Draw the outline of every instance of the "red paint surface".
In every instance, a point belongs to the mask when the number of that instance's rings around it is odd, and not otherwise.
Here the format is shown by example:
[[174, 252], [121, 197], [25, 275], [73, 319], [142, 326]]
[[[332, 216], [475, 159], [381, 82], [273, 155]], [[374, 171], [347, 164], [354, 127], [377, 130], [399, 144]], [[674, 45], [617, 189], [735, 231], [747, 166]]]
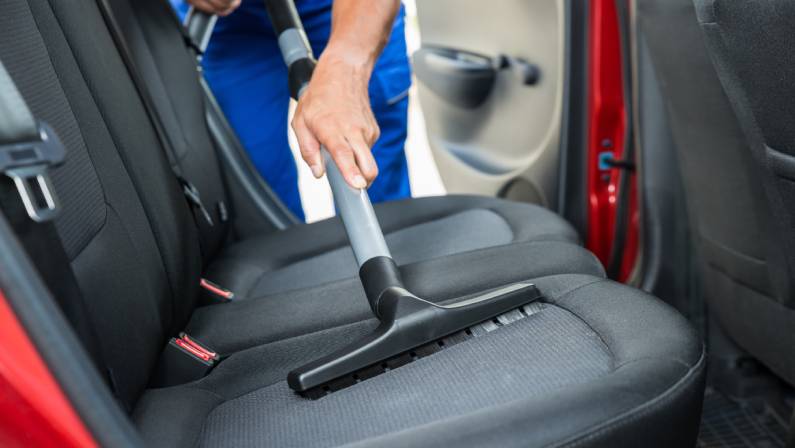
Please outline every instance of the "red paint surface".
[[[589, 96], [588, 113], [589, 125], [588, 148], [588, 232], [586, 238], [587, 246], [607, 267], [614, 238], [618, 189], [622, 170], [616, 169], [599, 170], [599, 153], [611, 151], [615, 160], [624, 159], [624, 135], [628, 120], [624, 106], [622, 72], [622, 56], [617, 14], [614, 0], [592, 0], [589, 21], [590, 28], [589, 51]], [[629, 217], [619, 281], [626, 281], [635, 265], [639, 243], [639, 221], [636, 176], [633, 172], [630, 180]]]
[[95, 443], [49, 371], [0, 291], [0, 447], [95, 447]]

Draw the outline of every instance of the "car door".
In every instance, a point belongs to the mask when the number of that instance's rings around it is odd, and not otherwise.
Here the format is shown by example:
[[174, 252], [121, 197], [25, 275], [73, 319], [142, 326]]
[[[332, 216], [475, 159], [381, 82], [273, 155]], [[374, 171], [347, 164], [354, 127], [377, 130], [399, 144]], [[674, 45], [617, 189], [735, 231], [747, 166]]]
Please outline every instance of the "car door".
[[544, 205], [562, 214], [579, 229], [587, 246], [604, 263], [611, 277], [626, 280], [638, 274], [640, 225], [633, 129], [630, 59], [629, 2], [621, 0], [415, 0], [421, 45], [412, 58], [429, 145], [447, 192], [492, 195]]
[[412, 57], [430, 147], [448, 193], [471, 193], [504, 196], [557, 208], [566, 73], [568, 5], [568, 0], [505, 0], [490, 2], [479, 0], [416, 0], [421, 46]]

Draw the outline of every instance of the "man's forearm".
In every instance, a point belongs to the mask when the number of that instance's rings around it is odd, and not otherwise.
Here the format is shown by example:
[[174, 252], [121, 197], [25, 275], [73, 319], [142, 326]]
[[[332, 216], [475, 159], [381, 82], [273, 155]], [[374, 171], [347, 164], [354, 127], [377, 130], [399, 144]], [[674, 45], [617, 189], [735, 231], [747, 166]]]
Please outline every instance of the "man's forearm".
[[348, 64], [362, 70], [368, 78], [378, 57], [389, 39], [395, 16], [400, 6], [400, 0], [334, 0], [332, 14], [332, 30], [329, 42], [322, 58]]

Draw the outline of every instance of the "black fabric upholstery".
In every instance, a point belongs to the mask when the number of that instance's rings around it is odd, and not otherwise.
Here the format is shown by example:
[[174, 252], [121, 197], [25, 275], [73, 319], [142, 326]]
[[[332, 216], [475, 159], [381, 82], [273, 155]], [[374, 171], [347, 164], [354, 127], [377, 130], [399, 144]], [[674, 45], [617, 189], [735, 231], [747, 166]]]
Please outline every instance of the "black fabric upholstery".
[[[337, 445], [401, 430], [511, 402], [520, 396], [531, 398], [573, 385], [593, 381], [607, 374], [612, 362], [608, 349], [586, 323], [560, 308], [550, 306], [521, 321], [438, 353], [426, 361], [412, 363], [391, 374], [382, 375], [315, 401], [297, 396], [281, 381], [221, 404], [210, 413], [202, 430], [200, 446], [261, 446], [263, 433], [274, 446], [298, 446]], [[395, 392], [400, 392], [400, 399], [390, 399]], [[387, 416], [391, 418], [371, 418], [371, 416]], [[488, 393], [472, 393], [487, 389]]]
[[[353, 442], [391, 444], [613, 445], [682, 446], [695, 441], [703, 374], [702, 349], [694, 332], [674, 310], [639, 291], [606, 281], [595, 257], [577, 245], [574, 230], [559, 218], [539, 208], [492, 199], [465, 197], [437, 198], [379, 206], [378, 214], [396, 247], [407, 286], [431, 300], [442, 301], [522, 280], [562, 273], [584, 273], [593, 275], [560, 275], [536, 280], [547, 299], [528, 318], [353, 388], [315, 406], [287, 392], [284, 377], [289, 370], [370, 331], [374, 324], [358, 283], [343, 269], [320, 284], [294, 270], [295, 285], [280, 286], [272, 275], [303, 263], [324, 269], [314, 258], [344, 260], [344, 234], [337, 220], [299, 227], [226, 248], [208, 272], [226, 272], [228, 282], [249, 282], [248, 299], [196, 309], [195, 300], [203, 261], [199, 235], [147, 113], [94, 0], [0, 0], [0, 56], [36, 115], [50, 122], [64, 139], [71, 157], [58, 185], [60, 195], [78, 205], [67, 208], [57, 225], [72, 247], [71, 262], [97, 333], [112, 388], [152, 446], [192, 446], [196, 444], [312, 444]], [[173, 40], [174, 32], [158, 33], [168, 23], [165, 16], [150, 17], [133, 7], [127, 9], [130, 29], [137, 48], [149, 48], [151, 60], [146, 72], [162, 83], [161, 107], [170, 107], [186, 138], [204, 138], [190, 131], [202, 114], [180, 111], [198, 105], [170, 88], [176, 82], [196, 83], [194, 74], [167, 65], [189, 63], [184, 56], [169, 58], [170, 44], [152, 51], [160, 39]], [[192, 335], [229, 355], [207, 378], [177, 387], [145, 390], [166, 340], [187, 326]], [[214, 158], [191, 157], [190, 163], [208, 164], [208, 183], [224, 198], [223, 186], [212, 179], [218, 168]], [[234, 263], [257, 271], [251, 278], [235, 277]], [[312, 424], [313, 432], [295, 438], [303, 423]], [[328, 406], [346, 411], [329, 419]], [[88, 202], [92, 213], [82, 210], [80, 201]], [[220, 232], [213, 244], [226, 245]]]
[[[184, 386], [148, 391], [137, 408], [134, 416], [146, 439], [170, 445], [299, 446], [332, 445], [356, 442], [381, 445], [420, 446], [545, 446], [551, 444], [577, 446], [686, 446], [695, 440], [704, 372], [703, 349], [690, 325], [670, 307], [633, 289], [596, 277], [570, 275], [542, 278], [535, 281], [546, 297], [546, 307], [524, 320], [470, 341], [313, 402], [291, 395], [283, 379], [286, 371], [373, 329], [374, 320], [345, 325], [268, 344], [234, 354], [207, 378]], [[180, 409], [179, 417], [165, 418]], [[273, 316], [269, 323], [282, 318]]]
[[764, 2], [755, 0], [739, 3], [702, 1], [697, 1], [699, 18], [720, 79], [733, 105], [747, 142], [746, 151], [752, 155], [752, 170], [759, 175], [764, 194], [758, 196], [758, 201], [772, 214], [771, 225], [761, 227], [767, 237], [763, 247], [768, 248], [771, 263], [770, 274], [774, 289], [771, 296], [784, 305], [794, 309], [793, 288], [795, 261], [795, 226], [792, 184], [795, 180], [795, 149], [792, 145], [793, 129], [793, 109], [786, 97], [795, 92], [795, 87], [787, 80], [795, 77], [790, 21], [795, 15], [795, 5], [781, 1]]
[[[9, 5], [10, 11], [0, 19], [9, 36], [16, 34], [19, 45], [3, 49], [3, 59], [13, 66], [12, 76], [25, 96], [25, 100], [38, 118], [59, 130], [58, 136], [70, 150], [68, 155], [70, 162], [52, 173], [54, 184], [59, 191], [67, 190], [62, 200], [64, 207], [72, 212], [62, 216], [57, 225], [68, 254], [72, 258], [78, 254], [98, 232], [106, 218], [102, 192], [97, 174], [91, 167], [87, 150], [69, 104], [63, 96], [57, 77], [46, 55], [40, 36], [33, 31], [35, 24], [25, 11], [29, 8], [24, 1]], [[19, 67], [23, 61], [26, 65], [24, 75]], [[15, 21], [19, 16], [28, 16], [27, 20]], [[27, 76], [27, 70], [31, 71], [36, 76]]]
[[[713, 68], [698, 26], [691, 0], [673, 0], [665, 3], [651, 0], [638, 0], [639, 20], [644, 34], [647, 38], [651, 56], [659, 77], [662, 90], [665, 96], [686, 190], [688, 204], [694, 227], [697, 231], [702, 255], [710, 266], [720, 266], [746, 283], [769, 293], [770, 285], [766, 272], [767, 259], [764, 241], [764, 221], [767, 207], [760, 199], [764, 194], [758, 174], [752, 168], [754, 163], [739, 125]], [[671, 29], [676, 29], [675, 40], [670, 35]]]
[[[794, 89], [787, 78], [795, 75], [795, 68], [786, 54], [794, 50], [788, 40], [794, 9], [789, 2], [745, 1], [706, 1], [678, 0], [664, 2], [638, 0], [641, 30], [646, 37], [667, 103], [694, 226], [697, 230], [700, 254], [703, 259], [703, 289], [709, 305], [719, 322], [740, 345], [784, 377], [795, 382], [795, 311], [792, 300], [793, 232], [792, 209], [785, 203], [795, 191], [788, 191], [790, 182], [775, 172], [773, 159], [782, 160], [790, 156], [770, 149], [765, 143], [778, 144], [790, 138], [782, 127], [791, 126], [792, 113], [787, 114], [786, 89]], [[696, 16], [696, 8], [700, 11], [705, 39]], [[757, 129], [757, 124], [767, 131], [765, 135]]]

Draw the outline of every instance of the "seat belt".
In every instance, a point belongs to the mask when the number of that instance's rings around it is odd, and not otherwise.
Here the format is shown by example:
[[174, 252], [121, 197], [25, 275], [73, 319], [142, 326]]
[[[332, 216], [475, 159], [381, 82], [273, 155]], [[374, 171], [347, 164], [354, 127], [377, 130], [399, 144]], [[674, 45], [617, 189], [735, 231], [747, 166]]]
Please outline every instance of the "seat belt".
[[222, 158], [232, 171], [239, 173], [238, 178], [256, 209], [271, 222], [276, 229], [283, 230], [300, 222], [294, 214], [286, 206], [261, 176], [248, 157], [247, 152], [233, 128], [203, 75], [202, 59], [210, 41], [218, 16], [203, 14], [191, 6], [183, 23], [170, 5], [166, 5], [166, 9], [175, 27], [182, 37], [186, 50], [196, 59], [196, 70], [200, 74], [199, 79], [205, 102], [207, 128]]
[[791, 417], [788, 438], [786, 448], [795, 448], [795, 409], [793, 409], [793, 413]]
[[[133, 54], [126, 41], [123, 31], [115, 17], [111, 6], [107, 0], [96, 0], [116, 45], [144, 106], [159, 140], [165, 151], [173, 172], [182, 187], [183, 192], [193, 214], [197, 226], [201, 234], [204, 226], [214, 227], [214, 220], [202, 200], [198, 188], [186, 178], [183, 172], [175, 146], [168, 132], [164, 129], [163, 120], [140, 71], [137, 66]], [[204, 254], [202, 238], [200, 238], [200, 245]], [[221, 205], [222, 209], [225, 209], [225, 205]]]
[[46, 124], [35, 119], [2, 63], [0, 63], [0, 158], [0, 198], [2, 211], [31, 260], [98, 369], [105, 376], [103, 357], [94, 328], [90, 321], [88, 310], [62, 242], [53, 223], [60, 206], [48, 173], [49, 168], [64, 163], [65, 149], [52, 129]]

